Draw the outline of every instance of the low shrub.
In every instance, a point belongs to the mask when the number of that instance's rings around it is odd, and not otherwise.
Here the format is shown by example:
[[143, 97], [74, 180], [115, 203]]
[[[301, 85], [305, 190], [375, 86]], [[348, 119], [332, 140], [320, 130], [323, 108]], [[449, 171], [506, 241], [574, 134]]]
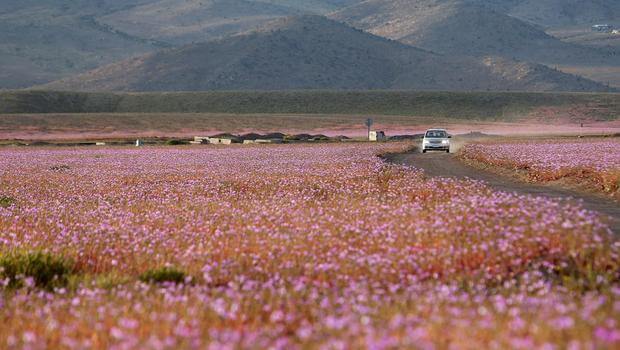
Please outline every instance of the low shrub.
[[0, 280], [7, 281], [8, 278], [8, 284], [4, 287], [13, 288], [20, 288], [26, 286], [32, 286], [51, 290], [56, 287], [62, 287], [66, 285], [69, 277], [73, 271], [73, 262], [63, 257], [41, 252], [28, 252], [26, 253], [12, 253], [0, 255]]
[[182, 140], [169, 140], [164, 143], [167, 145], [182, 145], [187, 144], [187, 142]]
[[142, 282], [151, 283], [171, 283], [180, 284], [185, 282], [188, 277], [186, 273], [173, 267], [163, 267], [165, 268], [160, 268], [149, 270], [142, 274], [139, 278]]
[[313, 135], [312, 139], [313, 138], [318, 141], [329, 141], [330, 139], [331, 138], [325, 135], [319, 134], [317, 135]]
[[114, 288], [131, 282], [132, 281], [129, 276], [125, 276], [120, 274], [113, 273], [111, 274], [105, 274], [93, 276], [94, 278], [92, 279], [93, 285], [99, 288], [105, 289], [109, 290]]
[[10, 206], [15, 203], [15, 199], [11, 197], [5, 196], [0, 196], [0, 207], [6, 208]]
[[57, 165], [49, 168], [50, 170], [55, 171], [65, 171], [70, 169], [71, 168], [67, 165]]

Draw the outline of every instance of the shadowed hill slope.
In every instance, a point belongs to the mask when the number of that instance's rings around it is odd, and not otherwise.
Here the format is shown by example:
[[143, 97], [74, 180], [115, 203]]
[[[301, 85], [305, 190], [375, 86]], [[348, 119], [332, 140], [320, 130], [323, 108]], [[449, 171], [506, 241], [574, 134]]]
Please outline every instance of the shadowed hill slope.
[[259, 30], [218, 40], [163, 51], [123, 61], [74, 77], [49, 84], [43, 87], [60, 90], [103, 91], [189, 91], [212, 90], [273, 90], [296, 89], [418, 89], [441, 90], [517, 90], [608, 91], [605, 86], [542, 66], [489, 57], [475, 60], [439, 55], [369, 34], [319, 16], [301, 16], [271, 22]]

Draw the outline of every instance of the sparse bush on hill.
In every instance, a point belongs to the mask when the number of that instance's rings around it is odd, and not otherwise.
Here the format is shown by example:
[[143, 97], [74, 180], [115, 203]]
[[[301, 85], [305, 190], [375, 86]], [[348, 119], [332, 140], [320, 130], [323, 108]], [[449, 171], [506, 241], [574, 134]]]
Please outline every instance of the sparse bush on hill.
[[172, 267], [164, 267], [150, 270], [142, 274], [139, 278], [142, 282], [151, 283], [171, 283], [180, 284], [185, 282], [188, 277], [186, 273], [176, 268]]
[[73, 265], [72, 261], [64, 257], [42, 252], [31, 252], [23, 253], [19, 252], [0, 255], [0, 280], [4, 281], [5, 287], [11, 288], [32, 287], [44, 288], [50, 290], [56, 287], [61, 287], [67, 284], [69, 275], [73, 272]]

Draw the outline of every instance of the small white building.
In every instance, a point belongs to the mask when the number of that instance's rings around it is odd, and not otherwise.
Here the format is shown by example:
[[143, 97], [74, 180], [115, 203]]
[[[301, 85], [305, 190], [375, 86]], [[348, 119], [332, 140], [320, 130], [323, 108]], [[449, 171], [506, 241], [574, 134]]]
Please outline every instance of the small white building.
[[369, 141], [376, 142], [381, 141], [385, 141], [388, 139], [383, 131], [370, 131], [369, 134]]
[[255, 143], [260, 144], [279, 144], [283, 143], [283, 140], [281, 139], [257, 139], [256, 138]]
[[190, 144], [214, 144], [225, 145], [229, 145], [233, 143], [233, 140], [229, 138], [222, 138], [204, 137], [200, 137], [196, 136], [195, 138], [194, 136], [194, 141], [191, 141]]
[[232, 140], [233, 139], [223, 138], [208, 138], [208, 143], [210, 144], [229, 145], [233, 143]]
[[281, 139], [258, 139], [254, 140], [245, 140], [244, 139], [243, 144], [279, 144], [283, 143], [283, 140]]
[[207, 137], [202, 137], [196, 136], [193, 141], [190, 141], [190, 144], [194, 145], [207, 144], [209, 138]]

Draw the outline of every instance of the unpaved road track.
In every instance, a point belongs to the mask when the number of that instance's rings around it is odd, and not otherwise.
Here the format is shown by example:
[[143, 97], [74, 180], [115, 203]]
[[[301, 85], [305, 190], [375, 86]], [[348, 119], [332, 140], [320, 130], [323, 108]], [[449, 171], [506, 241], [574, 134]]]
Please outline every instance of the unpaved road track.
[[581, 201], [584, 208], [600, 213], [608, 222], [615, 235], [620, 236], [620, 204], [604, 197], [582, 193], [568, 189], [527, 183], [471, 167], [458, 160], [453, 154], [437, 153], [430, 153], [422, 154], [418, 150], [406, 153], [389, 155], [385, 158], [392, 163], [410, 165], [424, 170], [428, 176], [437, 177], [451, 177], [463, 179], [467, 178], [484, 181], [492, 188], [502, 191], [546, 197]]

